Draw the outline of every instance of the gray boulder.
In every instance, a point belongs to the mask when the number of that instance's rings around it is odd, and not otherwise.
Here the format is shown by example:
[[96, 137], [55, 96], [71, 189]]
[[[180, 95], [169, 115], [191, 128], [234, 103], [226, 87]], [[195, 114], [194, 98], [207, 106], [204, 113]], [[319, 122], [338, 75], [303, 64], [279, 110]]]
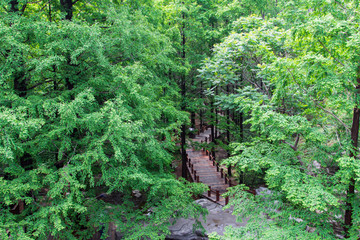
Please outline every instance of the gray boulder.
[[218, 233], [219, 235], [223, 235], [226, 226], [230, 225], [236, 227], [246, 226], [246, 220], [241, 223], [236, 222], [236, 216], [232, 215], [232, 210], [230, 209], [222, 210], [223, 207], [218, 204], [212, 202], [207, 199], [200, 199], [195, 201], [203, 207], [207, 209], [209, 213], [206, 217], [206, 221], [203, 221], [203, 219], [198, 219], [201, 223], [205, 230], [205, 234], [199, 229], [193, 230], [193, 226], [196, 220], [192, 219], [178, 219], [175, 224], [169, 227], [171, 234], [165, 239], [172, 240], [199, 240], [208, 239], [207, 235], [214, 232]]

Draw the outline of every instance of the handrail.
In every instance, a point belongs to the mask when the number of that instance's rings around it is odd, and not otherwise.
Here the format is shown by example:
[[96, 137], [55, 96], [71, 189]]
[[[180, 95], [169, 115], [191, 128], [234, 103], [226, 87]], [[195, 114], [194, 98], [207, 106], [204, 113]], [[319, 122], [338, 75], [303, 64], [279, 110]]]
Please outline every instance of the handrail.
[[[229, 178], [227, 173], [224, 173], [224, 169], [220, 167], [219, 163], [214, 160], [216, 159], [212, 156], [210, 151], [203, 148], [200, 150], [205, 151], [205, 152], [208, 157], [209, 155], [209, 160], [213, 162], [213, 166], [216, 166], [217, 170], [217, 172], [221, 171], [221, 178], [224, 178], [224, 182], [229, 185], [229, 187], [235, 186], [232, 182], [230, 176]], [[194, 170], [194, 165], [191, 161], [191, 160], [188, 156], [188, 154], [186, 154], [186, 159], [187, 163], [186, 166], [190, 175], [190, 176], [194, 182], [200, 182], [200, 178], [197, 174], [196, 170]], [[211, 200], [211, 193], [214, 193], [216, 198], [215, 202], [219, 202], [220, 200], [220, 194], [219, 190], [212, 190], [210, 185], [208, 185], [208, 196]], [[229, 196], [225, 196], [225, 205], [227, 205], [229, 201]]]

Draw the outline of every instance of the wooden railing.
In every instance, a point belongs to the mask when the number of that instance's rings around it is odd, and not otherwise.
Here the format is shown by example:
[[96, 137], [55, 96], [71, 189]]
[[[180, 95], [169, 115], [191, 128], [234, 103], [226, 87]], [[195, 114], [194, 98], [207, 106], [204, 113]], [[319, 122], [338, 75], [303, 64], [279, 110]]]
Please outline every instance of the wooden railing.
[[[216, 162], [214, 157], [212, 156], [210, 151], [203, 149], [202, 149], [209, 158], [209, 161], [212, 161], [212, 165], [217, 167], [216, 168], [217, 172], [220, 172], [220, 175], [223, 180], [224, 178], [224, 183], [228, 185], [229, 185], [229, 187], [235, 186], [235, 184], [233, 184], [232, 180], [228, 175], [227, 173], [224, 173], [224, 169], [220, 167], [220, 163]], [[193, 182], [200, 182], [200, 176], [196, 173], [198, 172], [194, 169], [194, 165], [191, 160], [188, 156], [188, 153], [187, 156], [187, 165], [188, 171]], [[220, 194], [219, 190], [213, 190], [208, 184], [208, 190], [207, 195], [210, 199], [212, 196], [212, 194], [215, 194], [216, 203], [220, 201]], [[225, 205], [227, 205], [229, 201], [229, 196], [225, 197]]]

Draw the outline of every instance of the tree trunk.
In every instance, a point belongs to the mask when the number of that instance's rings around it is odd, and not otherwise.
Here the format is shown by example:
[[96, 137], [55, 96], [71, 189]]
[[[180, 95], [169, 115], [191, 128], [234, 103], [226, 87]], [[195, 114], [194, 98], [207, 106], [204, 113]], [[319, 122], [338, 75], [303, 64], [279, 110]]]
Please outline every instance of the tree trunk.
[[195, 118], [196, 117], [195, 112], [192, 111], [191, 114], [191, 127], [195, 129], [196, 129], [196, 125]]
[[[201, 105], [199, 112], [200, 127], [200, 131], [202, 131], [203, 127], [203, 112], [202, 107]], [[202, 100], [203, 98], [203, 83], [201, 80], [200, 85], [200, 96]]]
[[[345, 229], [346, 237], [349, 238], [350, 236], [349, 229], [352, 227], [353, 223], [353, 203], [355, 192], [355, 180], [353, 176], [350, 180], [346, 197], [346, 209], [344, 218], [345, 222]], [[349, 156], [352, 158], [356, 158], [358, 151], [358, 145], [359, 125], [360, 111], [357, 105], [354, 107], [353, 114], [353, 118], [351, 132], [352, 148]], [[360, 77], [359, 75], [357, 79], [356, 94], [356, 98], [360, 97], [359, 90], [360, 92]], [[359, 74], [360, 72], [360, 68], [359, 66], [358, 73]]]
[[240, 131], [241, 140], [243, 143], [244, 139], [244, 133], [243, 118], [243, 114], [241, 111], [239, 119]]
[[[211, 109], [211, 142], [215, 143], [215, 130], [214, 115], [215, 111], [214, 108], [214, 101], [215, 100], [211, 99], [211, 107], [210, 105]], [[215, 152], [213, 147], [212, 146], [211, 153], [214, 158], [215, 158]]]
[[[182, 177], [186, 179], [187, 176], [186, 165], [187, 160], [186, 153], [185, 145], [186, 141], [186, 126], [187, 125], [183, 124], [181, 130], [182, 128], [181, 135], [181, 142], [182, 162]], [[182, 74], [181, 83], [181, 95], [182, 97], [181, 110], [184, 111], [186, 110], [186, 98], [185, 100], [186, 94], [186, 78], [185, 73]], [[182, 17], [183, 21], [181, 35], [182, 33], [182, 55], [183, 65], [185, 65], [186, 52], [185, 49], [186, 40], [185, 33], [185, 15], [183, 12]]]
[[73, 16], [73, 4], [72, 0], [60, 0], [60, 3], [62, 7], [64, 12], [66, 13], [65, 18], [65, 20], [67, 20], [71, 21]]

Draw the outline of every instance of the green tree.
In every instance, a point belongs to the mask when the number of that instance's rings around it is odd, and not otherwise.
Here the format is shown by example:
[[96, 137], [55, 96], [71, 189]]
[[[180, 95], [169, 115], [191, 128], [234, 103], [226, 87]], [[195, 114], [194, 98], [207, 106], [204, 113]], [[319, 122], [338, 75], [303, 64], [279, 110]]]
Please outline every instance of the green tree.
[[[256, 215], [258, 224], [249, 224], [246, 228], [229, 230], [229, 236], [269, 239], [270, 233], [275, 240], [282, 237], [313, 238], [335, 238], [333, 225], [343, 225], [346, 237], [358, 238], [358, 197], [356, 193], [358, 161], [358, 63], [358, 23], [357, 4], [353, 2], [340, 2], [311, 1], [297, 4], [289, 3], [279, 16], [263, 20], [256, 17], [243, 18], [234, 24], [234, 33], [218, 46], [212, 59], [206, 62], [202, 70], [202, 75], [216, 86], [233, 82], [240, 82], [241, 89], [235, 95], [222, 95], [217, 98], [219, 106], [226, 108], [234, 108], [246, 114], [251, 132], [245, 142], [234, 144], [234, 157], [227, 160], [226, 164], [236, 165], [238, 171], [253, 171], [263, 175], [268, 186], [274, 191], [264, 204], [264, 196], [252, 197], [236, 188], [229, 194], [236, 193], [238, 197], [233, 202], [239, 214], [245, 209], [251, 209], [262, 214]], [[315, 226], [315, 234], [310, 235], [304, 229]], [[276, 220], [269, 222], [266, 217]]]
[[[103, 227], [105, 233], [109, 222], [114, 222], [127, 239], [137, 239], [141, 238], [162, 239], [169, 233], [167, 228], [171, 218], [191, 216], [196, 217], [205, 211], [193, 203], [192, 196], [205, 191], [202, 186], [176, 180], [171, 173], [172, 154], [175, 150], [174, 133], [187, 120], [187, 114], [177, 108], [176, 100], [180, 97], [175, 86], [168, 77], [168, 70], [176, 65], [170, 56], [174, 51], [168, 38], [159, 32], [156, 28], [142, 13], [125, 4], [90, 2], [86, 12], [81, 11], [82, 1], [50, 1], [35, 3], [20, 0], [17, 7], [10, 1], [3, 1], [0, 24], [0, 76], [1, 94], [0, 197], [1, 210], [0, 225], [0, 235], [2, 239], [46, 239], [50, 236], [60, 239], [88, 239]], [[119, 205], [98, 199], [104, 193], [110, 194], [114, 192], [120, 193]], [[139, 190], [145, 198], [144, 205], [135, 206], [132, 197], [133, 190]], [[15, 214], [13, 210], [24, 203], [25, 207]], [[16, 9], [21, 9], [27, 4], [22, 14]]]

